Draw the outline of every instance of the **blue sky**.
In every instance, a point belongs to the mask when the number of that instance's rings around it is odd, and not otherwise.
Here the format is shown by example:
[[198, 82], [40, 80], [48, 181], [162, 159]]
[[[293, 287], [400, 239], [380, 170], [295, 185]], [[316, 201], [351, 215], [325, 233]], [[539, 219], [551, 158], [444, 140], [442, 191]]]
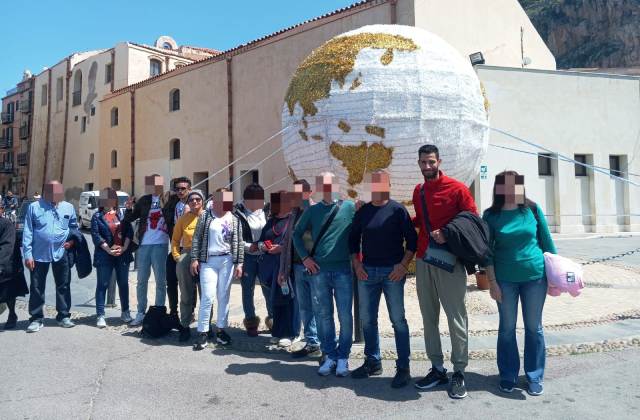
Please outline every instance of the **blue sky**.
[[151, 44], [161, 35], [170, 35], [180, 44], [225, 50], [300, 22], [351, 4], [357, 0], [324, 0], [320, 1], [302, 0], [229, 0], [225, 1], [215, 0], [156, 1], [142, 0], [41, 0], [27, 3], [9, 2], [1, 7], [2, 11], [3, 57], [0, 69], [0, 98], [20, 80], [24, 69], [29, 69], [35, 74], [41, 72], [44, 67], [53, 65], [71, 53], [111, 47], [118, 42], [127, 41]]

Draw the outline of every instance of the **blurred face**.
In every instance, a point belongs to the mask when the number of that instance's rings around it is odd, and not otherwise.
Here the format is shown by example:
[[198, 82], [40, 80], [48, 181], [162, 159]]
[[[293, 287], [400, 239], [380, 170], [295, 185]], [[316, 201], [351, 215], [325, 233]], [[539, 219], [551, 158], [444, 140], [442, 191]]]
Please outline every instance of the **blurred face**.
[[323, 200], [328, 202], [331, 201], [338, 196], [339, 192], [339, 187], [337, 183], [334, 183], [334, 177], [328, 173], [324, 175], [318, 176], [316, 178], [316, 191], [321, 194]]
[[187, 203], [192, 213], [197, 214], [199, 213], [202, 208], [203, 204], [203, 198], [198, 195], [195, 194], [190, 196]]
[[310, 187], [310, 186], [306, 187], [305, 185], [301, 184], [294, 184], [294, 192], [299, 193], [301, 194], [302, 200], [307, 201], [311, 198], [313, 192]]
[[181, 182], [174, 185], [174, 191], [180, 200], [185, 200], [187, 197], [190, 191], [190, 187], [188, 183], [184, 182]]
[[436, 157], [435, 153], [431, 153], [427, 154], [422, 152], [419, 157], [419, 166], [425, 180], [433, 179], [437, 178], [440, 164], [441, 164], [441, 160]]
[[64, 200], [64, 190], [62, 185], [57, 181], [52, 181], [44, 185], [43, 193], [44, 199], [52, 203], [56, 203], [60, 202]]
[[292, 192], [286, 193], [289, 200], [291, 209], [298, 208], [302, 206], [303, 198], [303, 193], [297, 192], [296, 191]]
[[155, 176], [145, 176], [145, 193], [159, 196], [163, 194], [164, 188], [163, 190], [164, 181], [162, 176]]
[[503, 176], [497, 176], [496, 181], [495, 190], [496, 196], [504, 196], [505, 204], [512, 204], [521, 205], [525, 204], [524, 175], [518, 175], [508, 174]]
[[215, 214], [221, 215], [233, 209], [233, 192], [214, 192], [212, 195], [212, 208]]
[[251, 211], [255, 211], [264, 207], [264, 191], [247, 190], [244, 195], [243, 201], [244, 201], [246, 207]]
[[292, 202], [291, 198], [287, 192], [279, 192], [271, 194], [271, 204], [272, 212], [279, 215], [283, 216], [291, 212], [292, 208]]
[[371, 191], [371, 197], [372, 201], [384, 201], [389, 200], [390, 196], [390, 179], [389, 174], [385, 173], [375, 173], [371, 175], [371, 181], [370, 185]]

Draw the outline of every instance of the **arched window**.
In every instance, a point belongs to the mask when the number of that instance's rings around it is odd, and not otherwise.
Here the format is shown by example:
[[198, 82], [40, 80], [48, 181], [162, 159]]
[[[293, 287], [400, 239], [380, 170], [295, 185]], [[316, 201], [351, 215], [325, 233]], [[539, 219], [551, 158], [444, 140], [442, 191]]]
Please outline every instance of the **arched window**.
[[172, 50], [173, 48], [173, 46], [168, 42], [164, 42], [163, 47], [165, 49]]
[[81, 104], [82, 92], [82, 74], [81, 70], [77, 70], [75, 73], [74, 78], [72, 106], [76, 106]]
[[170, 111], [176, 111], [180, 109], [180, 90], [178, 89], [174, 89], [170, 91]]
[[170, 159], [180, 159], [180, 139], [177, 139], [177, 138], [170, 141]]
[[117, 107], [113, 107], [111, 110], [111, 126], [117, 126], [118, 124], [118, 109]]
[[111, 153], [111, 168], [116, 168], [117, 166], [117, 152], [116, 150], [112, 150]]
[[151, 59], [150, 62], [150, 75], [151, 77], [156, 76], [162, 73], [162, 63], [160, 60], [156, 59]]
[[94, 153], [90, 153], [89, 158], [89, 170], [92, 170], [94, 166]]

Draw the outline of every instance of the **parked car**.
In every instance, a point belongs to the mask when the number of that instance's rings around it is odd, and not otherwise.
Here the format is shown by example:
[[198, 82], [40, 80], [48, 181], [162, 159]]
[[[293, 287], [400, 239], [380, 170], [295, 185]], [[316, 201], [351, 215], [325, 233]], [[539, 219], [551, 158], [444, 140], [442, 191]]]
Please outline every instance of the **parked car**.
[[[89, 228], [91, 223], [91, 219], [93, 215], [98, 209], [98, 200], [100, 192], [98, 191], [86, 191], [81, 193], [79, 201], [78, 215], [80, 227], [84, 227]], [[128, 193], [121, 191], [117, 191], [119, 206], [121, 212], [124, 212], [125, 204], [129, 197]]]

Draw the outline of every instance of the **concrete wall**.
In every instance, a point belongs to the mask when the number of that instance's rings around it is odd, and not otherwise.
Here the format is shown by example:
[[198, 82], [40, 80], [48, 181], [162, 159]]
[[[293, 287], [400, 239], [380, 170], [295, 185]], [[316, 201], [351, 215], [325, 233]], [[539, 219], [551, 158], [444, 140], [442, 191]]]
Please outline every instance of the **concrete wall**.
[[[626, 172], [640, 174], [638, 139], [640, 135], [640, 78], [586, 73], [541, 71], [487, 67], [479, 67], [478, 73], [485, 86], [491, 106], [490, 113], [491, 126], [513, 134], [549, 149], [556, 153], [573, 158], [574, 154], [592, 155], [594, 165], [609, 168], [609, 155], [622, 155], [630, 164]], [[495, 174], [507, 169], [513, 169], [525, 175], [527, 195], [542, 206], [550, 222], [558, 232], [606, 232], [640, 230], [640, 194], [637, 187], [613, 179], [606, 174], [590, 173], [588, 177], [576, 177], [573, 163], [554, 161], [554, 176], [538, 176], [537, 155], [540, 150], [492, 131], [489, 143], [532, 152], [532, 155], [491, 147], [483, 164], [488, 166], [488, 179], [476, 181], [480, 191], [479, 208], [485, 209], [491, 204], [491, 190]], [[629, 176], [630, 180], [640, 183], [640, 177]]]
[[[556, 69], [555, 59], [521, 7], [517, 0], [406, 0], [414, 2], [415, 18], [414, 26], [428, 30], [442, 37], [465, 56], [475, 52], [483, 52], [487, 65], [517, 67], [522, 67], [522, 55], [531, 59], [529, 68], [544, 69]], [[521, 27], [523, 36], [521, 45]]]

